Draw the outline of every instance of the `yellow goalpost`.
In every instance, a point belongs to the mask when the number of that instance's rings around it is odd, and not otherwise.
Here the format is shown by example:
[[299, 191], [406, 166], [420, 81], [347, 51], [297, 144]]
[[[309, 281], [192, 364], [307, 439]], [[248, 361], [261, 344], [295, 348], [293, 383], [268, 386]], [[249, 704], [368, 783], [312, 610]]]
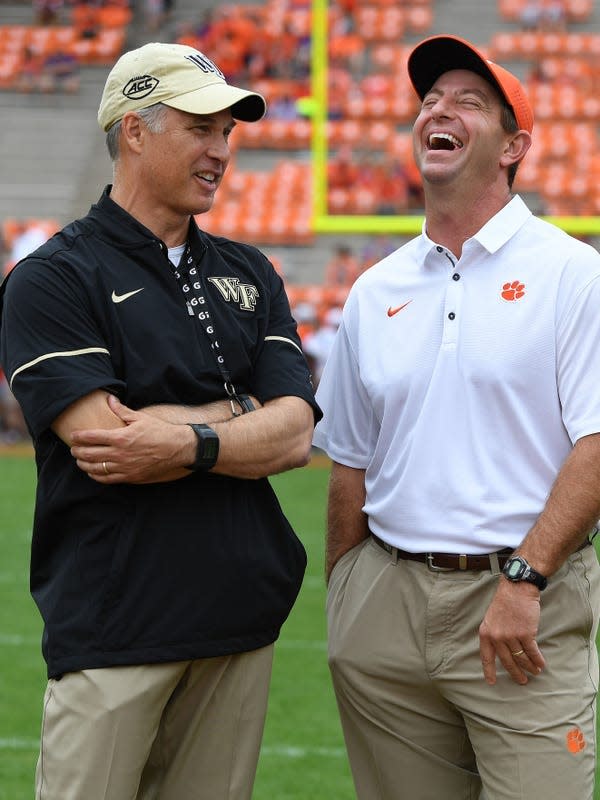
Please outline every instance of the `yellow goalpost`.
[[[370, 215], [332, 215], [328, 213], [327, 161], [328, 157], [327, 125], [328, 95], [327, 87], [328, 55], [328, 0], [312, 0], [311, 94], [310, 98], [303, 98], [300, 102], [301, 111], [312, 120], [311, 150], [313, 170], [313, 209], [312, 226], [315, 233], [380, 234], [416, 235], [421, 232], [423, 217], [419, 215], [374, 216]], [[600, 216], [579, 217], [575, 216], [563, 217], [546, 216], [546, 219], [574, 236], [600, 236]]]

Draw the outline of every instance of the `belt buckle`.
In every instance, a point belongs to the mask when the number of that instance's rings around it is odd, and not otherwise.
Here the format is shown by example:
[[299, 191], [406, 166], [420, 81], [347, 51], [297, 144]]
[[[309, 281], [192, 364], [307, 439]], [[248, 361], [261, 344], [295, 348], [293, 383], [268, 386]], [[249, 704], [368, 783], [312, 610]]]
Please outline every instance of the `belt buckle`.
[[434, 558], [434, 554], [430, 552], [426, 554], [426, 561], [428, 570], [434, 572], [444, 572], [455, 571], [453, 567], [441, 567], [435, 566], [433, 562]]

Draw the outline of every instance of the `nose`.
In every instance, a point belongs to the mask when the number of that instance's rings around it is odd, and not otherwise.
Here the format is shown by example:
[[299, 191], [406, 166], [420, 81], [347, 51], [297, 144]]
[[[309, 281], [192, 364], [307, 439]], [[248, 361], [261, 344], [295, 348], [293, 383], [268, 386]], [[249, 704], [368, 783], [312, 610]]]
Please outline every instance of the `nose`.
[[429, 112], [434, 119], [451, 116], [451, 105], [447, 97], [443, 95], [438, 95], [432, 105], [429, 106]]
[[222, 161], [227, 161], [230, 156], [230, 147], [227, 140], [221, 135], [217, 135], [212, 138], [209, 146], [207, 152], [210, 157]]

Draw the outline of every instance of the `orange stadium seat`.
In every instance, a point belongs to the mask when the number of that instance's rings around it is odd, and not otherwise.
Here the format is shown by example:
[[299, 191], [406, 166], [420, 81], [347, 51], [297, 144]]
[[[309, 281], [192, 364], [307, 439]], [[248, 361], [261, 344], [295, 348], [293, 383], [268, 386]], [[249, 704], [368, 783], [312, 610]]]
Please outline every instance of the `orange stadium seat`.
[[415, 34], [424, 33], [430, 30], [433, 23], [433, 12], [431, 8], [424, 5], [422, 6], [412, 6], [407, 9], [406, 20], [406, 24], [407, 28], [410, 32]]
[[534, 32], [500, 32], [492, 36], [490, 42], [490, 57], [499, 62], [523, 59], [528, 60], [539, 59], [545, 56], [580, 56], [593, 59], [598, 57], [600, 53], [600, 34], [590, 33]]
[[362, 5], [357, 8], [354, 15], [356, 28], [366, 42], [392, 40], [396, 41], [404, 36], [406, 16], [403, 8], [393, 7], [383, 7]]
[[330, 147], [337, 147], [345, 145], [355, 146], [361, 143], [365, 139], [364, 126], [359, 120], [353, 119], [346, 119], [344, 120], [329, 121], [327, 124], [327, 137]]

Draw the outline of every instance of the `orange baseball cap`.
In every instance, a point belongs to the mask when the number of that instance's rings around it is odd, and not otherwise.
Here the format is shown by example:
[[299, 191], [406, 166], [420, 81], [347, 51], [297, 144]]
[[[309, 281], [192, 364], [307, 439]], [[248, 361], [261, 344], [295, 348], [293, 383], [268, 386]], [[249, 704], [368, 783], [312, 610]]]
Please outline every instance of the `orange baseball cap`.
[[417, 93], [421, 100], [441, 75], [453, 69], [465, 69], [476, 73], [489, 82], [501, 95], [514, 113], [519, 128], [531, 132], [533, 128], [533, 111], [522, 84], [514, 75], [504, 68], [487, 59], [478, 49], [466, 40], [450, 35], [437, 35], [425, 39], [414, 48], [408, 59], [408, 74]]

